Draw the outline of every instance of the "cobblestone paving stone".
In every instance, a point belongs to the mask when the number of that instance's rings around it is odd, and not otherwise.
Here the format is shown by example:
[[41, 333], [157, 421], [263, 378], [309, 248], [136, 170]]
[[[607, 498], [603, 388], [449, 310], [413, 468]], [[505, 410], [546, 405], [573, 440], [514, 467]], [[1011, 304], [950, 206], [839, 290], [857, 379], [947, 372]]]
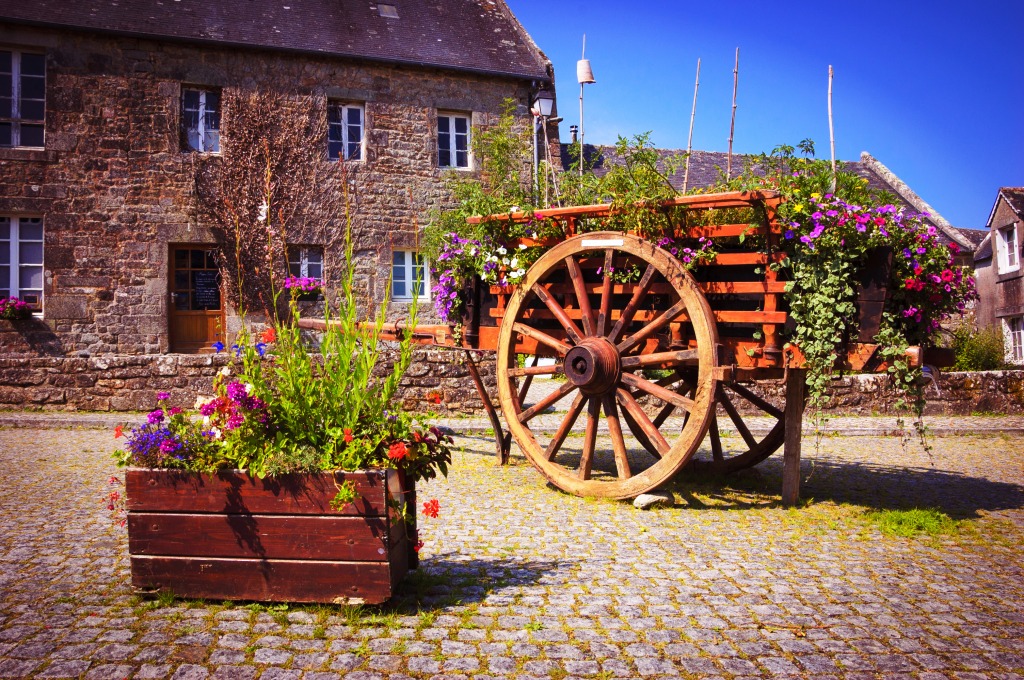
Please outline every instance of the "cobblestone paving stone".
[[[508, 468], [494, 466], [493, 443], [485, 437], [463, 437], [450, 478], [419, 486], [419, 497], [440, 500], [440, 518], [421, 518], [422, 562], [393, 606], [359, 611], [335, 607], [264, 606], [140, 599], [129, 588], [126, 535], [100, 503], [114, 468], [110, 430], [0, 428], [0, 678], [281, 678], [366, 680], [412, 678], [922, 678], [1024, 678], [1024, 468], [1019, 435], [934, 437], [930, 453], [892, 437], [830, 437], [804, 446], [804, 506], [790, 510], [777, 505], [782, 466], [775, 458], [724, 483], [677, 479], [671, 487], [681, 502], [676, 508], [642, 512], [625, 503], [576, 498], [549, 487], [516, 451]], [[907, 538], [885, 536], [864, 512], [914, 507], [938, 507], [964, 523], [955, 535]]]

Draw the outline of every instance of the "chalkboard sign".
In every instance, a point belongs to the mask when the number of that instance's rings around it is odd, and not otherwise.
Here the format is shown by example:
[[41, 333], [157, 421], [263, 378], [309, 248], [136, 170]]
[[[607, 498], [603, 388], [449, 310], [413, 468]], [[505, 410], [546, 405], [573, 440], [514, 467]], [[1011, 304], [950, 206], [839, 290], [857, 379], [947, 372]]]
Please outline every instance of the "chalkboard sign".
[[221, 307], [219, 283], [219, 273], [214, 270], [191, 271], [193, 285], [192, 310], [217, 310]]

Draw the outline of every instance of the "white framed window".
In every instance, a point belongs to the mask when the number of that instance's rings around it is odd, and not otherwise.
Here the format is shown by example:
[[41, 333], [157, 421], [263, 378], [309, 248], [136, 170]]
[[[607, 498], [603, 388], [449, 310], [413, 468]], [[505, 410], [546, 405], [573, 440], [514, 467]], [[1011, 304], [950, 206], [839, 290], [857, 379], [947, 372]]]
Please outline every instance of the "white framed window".
[[1024, 362], [1024, 316], [1007, 318], [1007, 358], [1010, 362], [1019, 364]]
[[45, 92], [45, 55], [35, 53], [0, 50], [0, 147], [44, 147]]
[[221, 94], [218, 90], [204, 89], [182, 88], [182, 123], [187, 149], [203, 152], [219, 153]]
[[1019, 239], [1017, 229], [1017, 222], [1010, 225], [996, 230], [996, 242], [998, 273], [1003, 273], [1016, 271], [1020, 269], [1019, 246]]
[[322, 246], [288, 246], [289, 275], [297, 277], [308, 277], [323, 280], [323, 266], [324, 256]]
[[39, 217], [24, 217], [0, 216], [0, 297], [15, 297], [28, 303], [37, 311], [42, 310], [43, 294], [43, 220]]
[[356, 104], [344, 104], [331, 101], [328, 105], [328, 157], [332, 160], [361, 160], [363, 156], [364, 118], [364, 106]]
[[429, 271], [424, 257], [415, 250], [394, 250], [392, 264], [392, 300], [399, 301], [410, 301], [415, 297], [422, 301], [430, 300], [430, 290]]
[[438, 146], [438, 166], [442, 168], [452, 168], [467, 169], [471, 168], [470, 139], [471, 122], [469, 115], [465, 114], [438, 112], [437, 142]]

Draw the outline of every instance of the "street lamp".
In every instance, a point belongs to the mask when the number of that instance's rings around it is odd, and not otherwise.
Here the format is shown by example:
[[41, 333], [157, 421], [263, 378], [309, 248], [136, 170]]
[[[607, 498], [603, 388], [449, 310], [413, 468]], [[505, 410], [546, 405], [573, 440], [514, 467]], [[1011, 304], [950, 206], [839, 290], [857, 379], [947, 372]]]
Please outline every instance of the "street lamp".
[[533, 134], [534, 156], [534, 200], [537, 201], [539, 190], [539, 152], [537, 139], [540, 129], [544, 127], [545, 137], [545, 158], [548, 152], [546, 141], [547, 136], [545, 123], [552, 113], [554, 102], [554, 96], [549, 90], [541, 88], [537, 91], [532, 102], [531, 111], [535, 118]]

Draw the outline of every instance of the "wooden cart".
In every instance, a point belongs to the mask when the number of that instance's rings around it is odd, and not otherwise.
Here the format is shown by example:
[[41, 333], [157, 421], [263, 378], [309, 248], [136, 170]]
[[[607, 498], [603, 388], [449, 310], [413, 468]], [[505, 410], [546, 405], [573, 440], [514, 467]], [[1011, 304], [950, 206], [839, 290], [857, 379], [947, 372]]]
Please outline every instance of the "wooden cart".
[[[688, 271], [678, 256], [630, 232], [594, 230], [613, 208], [604, 204], [488, 217], [522, 223], [540, 218], [557, 221], [569, 237], [558, 241], [519, 240], [508, 247], [550, 245], [515, 287], [477, 285], [471, 293], [460, 346], [466, 350], [469, 367], [496, 433], [499, 461], [507, 460], [511, 437], [542, 475], [562, 490], [582, 496], [629, 498], [658, 488], [685, 467], [721, 472], [735, 471], [761, 462], [785, 444], [783, 501], [796, 502], [799, 484], [800, 424], [805, 402], [803, 361], [798, 351], [784, 346], [782, 333], [788, 319], [784, 297], [785, 282], [772, 265], [785, 257], [779, 247], [783, 234], [775, 216], [782, 197], [770, 192], [733, 192], [681, 197], [652, 205], [651, 210], [695, 213], [679, 224], [697, 222], [712, 226], [677, 227], [676, 238], [712, 238], [718, 252], [711, 262]], [[495, 353], [498, 403], [507, 425], [507, 434], [481, 381], [474, 353]], [[884, 370], [875, 356], [876, 346], [852, 341], [843, 367], [850, 371]], [[785, 405], [780, 408], [747, 387], [755, 378], [785, 381]], [[456, 346], [450, 326], [419, 326], [412, 330], [416, 342]], [[546, 397], [531, 401], [526, 397], [536, 375], [565, 378]], [[566, 414], [546, 415], [544, 411], [563, 398], [572, 400]], [[750, 415], [767, 417], [768, 429], [748, 427]], [[584, 421], [582, 438], [570, 434], [580, 418]], [[725, 445], [722, 434], [726, 428], [739, 434]], [[694, 457], [707, 439], [710, 457]], [[720, 224], [731, 216], [741, 216], [744, 222]]]

